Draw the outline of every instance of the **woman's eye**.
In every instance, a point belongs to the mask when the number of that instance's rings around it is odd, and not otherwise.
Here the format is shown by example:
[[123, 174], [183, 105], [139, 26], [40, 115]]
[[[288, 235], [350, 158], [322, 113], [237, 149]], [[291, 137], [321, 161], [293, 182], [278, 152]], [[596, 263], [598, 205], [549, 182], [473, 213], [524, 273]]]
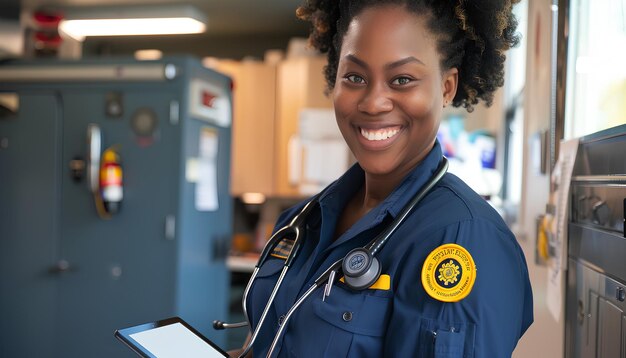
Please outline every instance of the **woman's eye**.
[[345, 78], [347, 78], [349, 82], [357, 84], [361, 84], [365, 82], [365, 80], [361, 77], [357, 75], [349, 75]]
[[393, 85], [404, 85], [409, 84], [412, 80], [411, 78], [407, 77], [399, 77], [395, 79], [392, 82]]

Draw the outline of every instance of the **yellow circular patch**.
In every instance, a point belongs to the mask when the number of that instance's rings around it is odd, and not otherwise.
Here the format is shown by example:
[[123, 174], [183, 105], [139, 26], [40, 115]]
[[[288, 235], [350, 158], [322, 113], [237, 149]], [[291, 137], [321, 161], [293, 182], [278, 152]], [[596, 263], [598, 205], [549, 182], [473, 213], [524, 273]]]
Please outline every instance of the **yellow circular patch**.
[[467, 296], [471, 291], [476, 278], [476, 267], [472, 257], [466, 249], [459, 245], [455, 244], [446, 244], [438, 247], [430, 253], [426, 259], [422, 268], [421, 277], [422, 283], [426, 292], [434, 299], [445, 302], [456, 302], [461, 300]]

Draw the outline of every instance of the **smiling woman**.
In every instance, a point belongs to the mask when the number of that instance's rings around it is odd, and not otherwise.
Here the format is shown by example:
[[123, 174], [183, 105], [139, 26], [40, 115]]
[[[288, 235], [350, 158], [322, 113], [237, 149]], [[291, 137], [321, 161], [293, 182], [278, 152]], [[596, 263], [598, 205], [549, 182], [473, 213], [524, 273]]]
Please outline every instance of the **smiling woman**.
[[[418, 17], [399, 6], [365, 9], [350, 24], [342, 42], [333, 96], [339, 128], [360, 165], [367, 174], [384, 175], [388, 190], [395, 188], [409, 171], [426, 156], [434, 144], [440, 117], [445, 103], [450, 102], [457, 90], [458, 72], [456, 68], [440, 70], [436, 39], [427, 28], [427, 18], [423, 16]], [[388, 192], [379, 194], [383, 199]]]
[[[511, 0], [318, 1], [308, 1], [297, 11], [299, 17], [312, 23], [310, 44], [329, 55], [325, 73], [340, 131], [358, 162], [313, 201], [320, 203], [309, 216], [299, 257], [289, 263], [290, 270], [280, 273], [285, 258], [273, 257], [262, 264], [247, 297], [249, 317], [256, 340], [253, 345], [255, 357], [268, 355], [307, 357], [380, 356], [457, 357], [510, 357], [520, 337], [532, 322], [532, 295], [524, 255], [512, 233], [493, 209], [457, 177], [447, 173], [428, 190], [444, 159], [436, 136], [444, 107], [451, 105], [471, 110], [480, 100], [490, 105], [495, 90], [503, 84], [504, 52], [517, 42]], [[360, 288], [349, 283], [350, 269], [368, 262], [379, 271], [378, 281]], [[320, 274], [340, 260], [345, 261], [337, 283], [331, 277], [323, 293], [303, 295]], [[282, 214], [276, 228], [288, 224], [304, 206], [304, 202]], [[389, 231], [389, 239], [378, 246], [367, 243]], [[411, 211], [405, 211], [406, 204], [426, 192], [423, 198]], [[366, 252], [356, 261], [354, 251]]]

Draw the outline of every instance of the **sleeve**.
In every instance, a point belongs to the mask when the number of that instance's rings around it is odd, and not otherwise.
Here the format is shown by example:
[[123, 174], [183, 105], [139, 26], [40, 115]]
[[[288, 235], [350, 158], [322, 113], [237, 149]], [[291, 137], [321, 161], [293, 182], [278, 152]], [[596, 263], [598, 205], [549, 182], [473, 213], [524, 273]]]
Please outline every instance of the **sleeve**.
[[[456, 357], [474, 357], [478, 358], [511, 357], [518, 340], [532, 322], [532, 296], [526, 263], [521, 249], [511, 232], [488, 221], [480, 219], [471, 219], [447, 226], [428, 236], [427, 244], [417, 244], [400, 260], [395, 286], [393, 310], [388, 327], [385, 345], [385, 356]], [[456, 302], [443, 302], [432, 297], [427, 293], [421, 279], [422, 268], [428, 255], [443, 244], [456, 244], [462, 247], [469, 253], [475, 264], [476, 270], [475, 280], [468, 295]]]

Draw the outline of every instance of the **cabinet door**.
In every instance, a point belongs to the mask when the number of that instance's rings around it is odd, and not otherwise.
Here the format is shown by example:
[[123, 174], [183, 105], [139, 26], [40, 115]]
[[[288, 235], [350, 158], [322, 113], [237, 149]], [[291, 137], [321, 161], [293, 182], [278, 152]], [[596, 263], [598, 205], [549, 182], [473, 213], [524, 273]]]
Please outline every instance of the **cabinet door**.
[[599, 308], [598, 308], [600, 297], [594, 292], [589, 292], [588, 312], [585, 318], [584, 335], [585, 339], [581, 342], [578, 343], [582, 345], [582, 352], [581, 357], [588, 358], [592, 358], [596, 357], [598, 334]]
[[600, 317], [599, 304], [600, 296], [597, 292], [603, 292], [603, 288], [604, 277], [599, 273], [589, 268], [577, 261], [570, 259], [569, 264], [567, 289], [566, 328], [566, 356], [574, 358], [596, 358], [598, 349], [598, 335], [600, 331], [598, 329]]
[[598, 307], [600, 316], [599, 324], [598, 355], [599, 358], [605, 358], [624, 357], [624, 352], [622, 352], [622, 319], [623, 313], [621, 309], [605, 299], [600, 298]]
[[327, 62], [325, 57], [304, 57], [302, 58], [288, 59], [280, 64], [278, 70], [277, 93], [277, 101], [276, 146], [275, 150], [276, 156], [276, 196], [295, 197], [302, 195], [298, 192], [298, 183], [290, 180], [289, 175], [290, 170], [299, 170], [290, 166], [289, 159], [290, 141], [297, 135], [299, 114], [303, 108], [332, 108], [332, 100], [324, 94], [326, 83], [323, 73], [323, 69]]
[[233, 96], [232, 157], [231, 193], [235, 196], [239, 196], [245, 193], [261, 193], [267, 196], [273, 195], [274, 189], [273, 181], [275, 168], [274, 163], [276, 96], [276, 66], [262, 62], [246, 61], [241, 62], [231, 61], [223, 61], [218, 64], [216, 69], [230, 76], [234, 83]]
[[48, 271], [56, 264], [59, 238], [60, 173], [61, 169], [60, 152], [60, 107], [53, 92], [49, 94], [18, 92], [20, 106], [17, 116], [0, 119], [0, 138], [4, 143], [0, 149], [0, 357], [48, 357], [54, 350], [54, 335], [56, 291], [55, 287], [56, 277]]
[[[63, 163], [61, 255], [67, 261], [68, 271], [61, 276], [60, 285], [59, 316], [61, 321], [57, 329], [60, 357], [132, 357], [133, 353], [113, 337], [113, 330], [169, 316], [174, 313], [175, 301], [176, 240], [166, 239], [166, 217], [176, 215], [177, 178], [180, 172], [176, 162], [179, 144], [175, 135], [179, 127], [169, 122], [170, 103], [176, 95], [143, 88], [121, 92], [123, 113], [119, 118], [107, 116], [104, 109], [109, 92], [102, 90], [64, 93]], [[102, 150], [117, 144], [122, 163], [124, 196], [119, 213], [108, 219], [100, 218], [95, 207], [94, 196], [89, 190], [85, 181], [75, 182], [67, 169], [69, 162], [77, 157], [85, 157], [87, 128], [90, 123], [99, 125], [102, 136]]]

